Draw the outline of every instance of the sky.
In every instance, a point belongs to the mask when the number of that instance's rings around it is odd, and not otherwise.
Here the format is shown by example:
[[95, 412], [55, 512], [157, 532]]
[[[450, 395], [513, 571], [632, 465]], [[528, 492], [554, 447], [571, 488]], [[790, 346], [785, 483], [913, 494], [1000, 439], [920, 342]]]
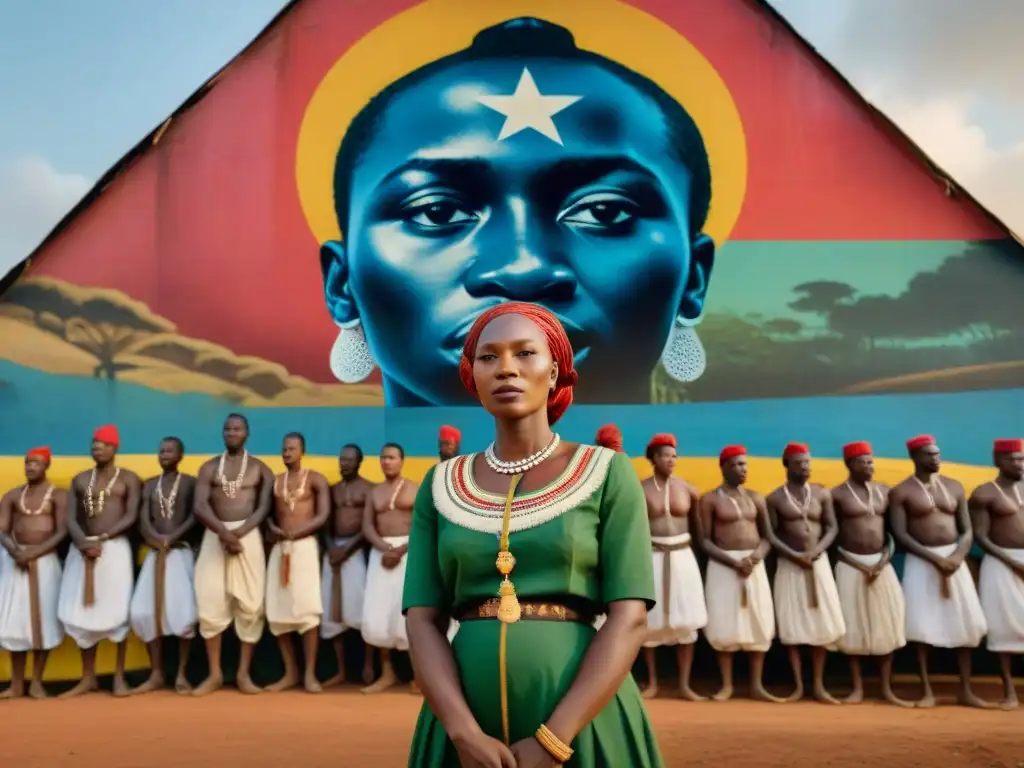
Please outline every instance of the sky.
[[[168, 3], [144, 3], [133, 0], [37, 0], [0, 3], [0, 232], [0, 274], [25, 257], [107, 169], [165, 118], [212, 74], [239, 52], [285, 4], [283, 0], [181, 0]], [[774, 5], [831, 62], [941, 166], [1018, 233], [1024, 234], [1024, 49], [1019, 31], [1024, 27], [1024, 1], [1009, 0], [774, 0]]]

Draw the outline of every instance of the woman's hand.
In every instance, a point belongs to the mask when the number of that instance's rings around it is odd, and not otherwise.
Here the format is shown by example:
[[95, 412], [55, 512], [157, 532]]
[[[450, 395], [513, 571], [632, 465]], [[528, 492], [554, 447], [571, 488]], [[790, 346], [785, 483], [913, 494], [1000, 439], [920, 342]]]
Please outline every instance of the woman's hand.
[[511, 750], [500, 740], [493, 738], [478, 730], [472, 735], [453, 741], [459, 756], [461, 765], [465, 768], [517, 768], [518, 764]]
[[520, 768], [553, 768], [559, 765], [546, 749], [535, 738], [531, 737], [519, 741], [512, 745], [512, 753], [515, 759], [515, 767]]

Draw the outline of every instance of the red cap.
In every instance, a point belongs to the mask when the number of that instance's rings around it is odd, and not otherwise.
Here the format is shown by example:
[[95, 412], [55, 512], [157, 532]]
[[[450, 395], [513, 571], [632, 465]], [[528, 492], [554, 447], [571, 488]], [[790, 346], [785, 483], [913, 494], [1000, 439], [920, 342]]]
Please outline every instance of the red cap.
[[810, 452], [809, 446], [806, 444], [794, 442], [789, 442], [786, 446], [783, 452], [783, 458], [787, 458], [792, 455], [797, 454], [809, 454]]
[[932, 435], [922, 434], [909, 439], [906, 444], [909, 453], [925, 446], [936, 444], [936, 440]]
[[439, 441], [449, 441], [457, 444], [461, 442], [461, 432], [456, 428], [449, 425], [443, 425], [439, 431]]
[[596, 433], [595, 442], [599, 446], [611, 449], [618, 452], [623, 452], [623, 438], [621, 432], [617, 426], [613, 424], [607, 424], [600, 427]]
[[1002, 453], [1013, 453], [1024, 452], [1024, 440], [1018, 439], [996, 439], [993, 443], [993, 453], [999, 454]]
[[654, 435], [648, 443], [647, 450], [651, 451], [657, 448], [664, 447], [668, 447], [677, 448], [677, 441], [675, 436], [669, 433], [659, 433]]
[[45, 463], [49, 464], [51, 460], [52, 456], [50, 448], [47, 446], [41, 446], [30, 449], [26, 454], [26, 458], [31, 457], [40, 457]]
[[867, 441], [859, 441], [849, 443], [843, 446], [843, 459], [850, 460], [863, 455], [869, 455], [873, 453], [872, 446]]
[[105, 425], [100, 427], [94, 432], [93, 441], [99, 442], [118, 447], [120, 443], [118, 428], [114, 425]]
[[720, 466], [733, 457], [746, 455], [747, 451], [746, 447], [741, 445], [727, 445], [720, 453], [719, 460]]

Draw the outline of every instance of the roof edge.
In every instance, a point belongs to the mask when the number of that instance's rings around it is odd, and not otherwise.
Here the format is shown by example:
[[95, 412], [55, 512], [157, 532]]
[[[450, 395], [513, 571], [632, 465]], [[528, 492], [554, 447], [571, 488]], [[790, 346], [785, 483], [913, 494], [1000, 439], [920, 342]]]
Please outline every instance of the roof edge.
[[[227, 69], [257, 45], [296, 7], [301, 0], [289, 0], [261, 31], [243, 48], [199, 87], [163, 121], [152, 130], [105, 172], [93, 186], [58, 222], [31, 252], [0, 278], [0, 296], [4, 293], [23, 273], [35, 256], [70, 225], [95, 199], [139, 157], [158, 142], [171, 122], [194, 107], [213, 91], [217, 81]], [[1019, 244], [1024, 245], [1024, 241], [1014, 231], [932, 159], [891, 119], [875, 106], [820, 52], [767, 0], [745, 0], [767, 14], [770, 19], [784, 28], [808, 51], [822, 63], [856, 101], [906, 145], [917, 158], [936, 179], [945, 185], [947, 194], [963, 196], [979, 209], [987, 219]]]
[[773, 6], [770, 0], [744, 0], [749, 4], [756, 6], [782, 27], [819, 61], [825, 66], [827, 70], [855, 100], [859, 106], [867, 111], [875, 120], [879, 122], [910, 150], [936, 180], [944, 185], [947, 197], [960, 196], [972, 203], [990, 222], [1019, 244], [1024, 246], [1024, 240], [1009, 226], [956, 180], [936, 162], [892, 119], [868, 100], [838, 68], [792, 25], [784, 15]]
[[57, 223], [31, 252], [0, 278], [0, 297], [20, 277], [36, 255], [71, 224], [74, 220], [100, 196], [106, 188], [129, 168], [134, 161], [159, 142], [166, 130], [173, 121], [193, 108], [211, 93], [221, 75], [237, 61], [261, 42], [302, 0], [289, 0], [255, 37], [205, 81], [164, 120], [147, 134], [104, 173], [89, 190]]

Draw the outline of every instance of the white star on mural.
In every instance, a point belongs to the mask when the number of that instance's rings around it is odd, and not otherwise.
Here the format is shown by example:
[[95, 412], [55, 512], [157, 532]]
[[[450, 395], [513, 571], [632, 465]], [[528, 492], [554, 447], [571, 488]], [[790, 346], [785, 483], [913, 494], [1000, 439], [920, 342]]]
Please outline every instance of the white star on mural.
[[580, 100], [582, 96], [547, 96], [540, 93], [529, 70], [524, 67], [514, 93], [509, 96], [478, 96], [479, 103], [504, 115], [506, 119], [498, 136], [498, 141], [504, 140], [526, 129], [532, 129], [560, 145], [563, 144], [552, 117]]

